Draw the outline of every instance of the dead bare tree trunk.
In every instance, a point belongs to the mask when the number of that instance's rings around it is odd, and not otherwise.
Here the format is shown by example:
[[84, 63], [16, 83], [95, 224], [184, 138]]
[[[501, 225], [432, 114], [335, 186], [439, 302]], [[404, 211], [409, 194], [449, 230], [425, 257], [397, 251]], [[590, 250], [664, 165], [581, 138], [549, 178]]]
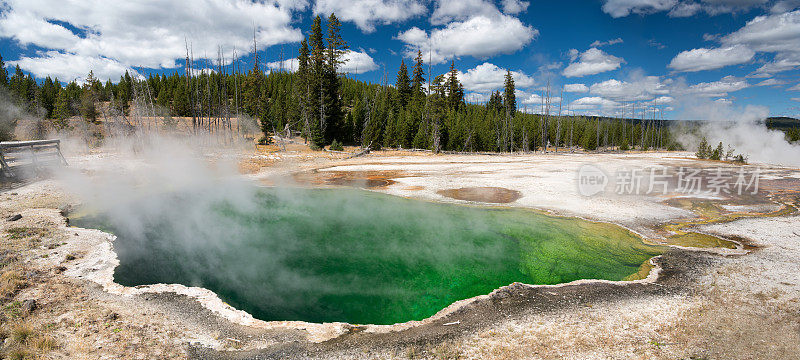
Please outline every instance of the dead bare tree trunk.
[[562, 113], [563, 95], [563, 86], [560, 93], [559, 104], [559, 109], [558, 113], [556, 131], [555, 148], [555, 152], [558, 153], [558, 149], [560, 140], [561, 130], [561, 117]]
[[185, 71], [186, 69], [186, 86], [189, 99], [188, 98], [191, 109], [190, 109], [192, 120], [192, 133], [196, 135], [196, 130], [197, 126], [194, 108], [194, 98], [192, 90], [192, 83], [191, 79], [192, 75], [192, 64], [190, 61], [189, 48], [188, 41], [185, 40], [186, 48]]

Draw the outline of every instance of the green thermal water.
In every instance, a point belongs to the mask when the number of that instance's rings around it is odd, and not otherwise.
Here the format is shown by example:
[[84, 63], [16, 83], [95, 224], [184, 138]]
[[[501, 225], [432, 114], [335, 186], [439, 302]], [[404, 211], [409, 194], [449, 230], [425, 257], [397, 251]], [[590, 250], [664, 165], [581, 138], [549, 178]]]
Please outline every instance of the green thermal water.
[[638, 237], [617, 226], [543, 215], [532, 211], [480, 208], [418, 201], [355, 190], [262, 189], [249, 196], [243, 206], [234, 196], [209, 198], [198, 194], [159, 196], [157, 201], [142, 201], [95, 216], [74, 219], [73, 225], [105, 229], [119, 236], [114, 246], [121, 261], [115, 272], [115, 281], [128, 286], [159, 283], [173, 283], [204, 287], [216, 292], [224, 301], [263, 320], [291, 320], [385, 324], [425, 319], [456, 301], [488, 293], [509, 283], [554, 284], [580, 279], [620, 280], [638, 271], [641, 264], [664, 249], [644, 244]]

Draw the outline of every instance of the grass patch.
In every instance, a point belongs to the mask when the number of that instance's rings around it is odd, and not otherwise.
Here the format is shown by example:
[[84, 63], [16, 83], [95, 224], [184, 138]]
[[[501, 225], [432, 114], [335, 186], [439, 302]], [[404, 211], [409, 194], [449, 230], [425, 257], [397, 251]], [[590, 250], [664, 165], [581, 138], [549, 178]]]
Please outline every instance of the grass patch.
[[3, 271], [0, 275], [0, 299], [5, 299], [13, 297], [17, 292], [26, 286], [26, 282], [22, 278], [20, 273], [16, 270], [12, 270]]
[[[22, 308], [21, 310], [22, 303], [19, 301], [15, 301], [3, 306], [3, 314], [8, 317], [14, 319], [19, 319], [22, 315]], [[7, 333], [0, 333], [0, 337], [4, 338], [8, 336]]]
[[4, 357], [10, 360], [19, 360], [34, 359], [33, 354], [24, 349], [11, 349]]
[[11, 340], [18, 344], [23, 344], [27, 345], [36, 335], [35, 330], [30, 326], [26, 324], [18, 324], [12, 328], [10, 335]]
[[31, 325], [24, 323], [17, 323], [9, 329], [4, 329], [3, 332], [4, 337], [8, 337], [4, 351], [0, 352], [0, 358], [5, 359], [30, 359], [39, 358], [39, 355], [44, 354], [57, 348], [58, 345], [55, 339], [40, 332]]
[[55, 340], [51, 337], [47, 336], [37, 337], [33, 342], [33, 346], [38, 349], [42, 351], [49, 351], [57, 348], [57, 344]]
[[18, 240], [28, 238], [37, 237], [37, 238], [45, 235], [47, 231], [43, 228], [19, 227], [15, 227], [13, 228], [9, 228], [7, 231], [10, 239], [14, 240]]
[[464, 357], [460, 348], [459, 345], [453, 342], [446, 342], [440, 344], [434, 348], [432, 352], [435, 359], [441, 359], [456, 360], [464, 358]]

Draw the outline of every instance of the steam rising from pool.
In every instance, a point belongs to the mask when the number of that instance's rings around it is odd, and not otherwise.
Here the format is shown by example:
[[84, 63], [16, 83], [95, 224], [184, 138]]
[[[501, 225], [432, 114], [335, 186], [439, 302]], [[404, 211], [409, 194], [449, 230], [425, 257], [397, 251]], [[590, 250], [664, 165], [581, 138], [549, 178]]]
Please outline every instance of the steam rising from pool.
[[547, 216], [524, 210], [496, 210], [417, 201], [358, 190], [332, 189], [303, 189], [287, 186], [263, 188], [236, 175], [232, 154], [216, 152], [210, 156], [199, 149], [166, 139], [153, 139], [145, 145], [121, 142], [82, 166], [89, 174], [74, 172], [62, 174], [62, 179], [94, 215], [71, 219], [76, 226], [101, 228], [119, 236], [114, 245], [120, 261], [114, 279], [125, 286], [172, 282], [211, 289], [230, 304], [263, 320], [294, 320], [383, 324], [425, 319], [458, 300], [484, 294], [516, 281], [532, 284], [555, 284], [585, 278], [619, 280], [637, 272], [641, 264], [663, 249], [646, 245], [637, 237], [617, 226]]
[[225, 301], [261, 319], [386, 324], [425, 319], [455, 301], [480, 295], [517, 281], [534, 284], [554, 284], [585, 278], [619, 280], [636, 272], [642, 263], [660, 251], [617, 227], [571, 219], [561, 219], [521, 210], [493, 210], [410, 200], [356, 190], [272, 189], [255, 190], [250, 204], [225, 199], [212, 203], [201, 200], [212, 191], [153, 195], [163, 201], [160, 207], [152, 207], [152, 199], [125, 204], [126, 213], [137, 218], [119, 221], [113, 210], [102, 215], [77, 220], [79, 226], [98, 227], [119, 235], [115, 248], [120, 260], [114, 280], [128, 286], [159, 283], [175, 283], [212, 289]]

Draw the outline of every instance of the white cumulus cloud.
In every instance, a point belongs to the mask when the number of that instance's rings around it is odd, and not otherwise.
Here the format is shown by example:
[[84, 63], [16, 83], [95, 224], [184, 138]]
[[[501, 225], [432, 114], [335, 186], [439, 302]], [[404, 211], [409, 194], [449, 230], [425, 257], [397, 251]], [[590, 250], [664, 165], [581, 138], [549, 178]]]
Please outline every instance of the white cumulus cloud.
[[669, 93], [667, 85], [663, 83], [658, 76], [645, 76], [637, 74], [629, 81], [623, 81], [611, 79], [591, 85], [590, 90], [591, 93], [602, 97], [619, 101], [635, 101], [650, 100], [659, 95], [665, 95]]
[[[186, 55], [186, 41], [192, 44], [196, 59], [204, 58], [215, 59], [219, 45], [224, 46], [228, 58], [234, 49], [245, 55], [252, 47], [254, 31], [261, 50], [266, 46], [299, 41], [302, 37], [300, 30], [292, 27], [292, 11], [306, 7], [304, 1], [259, 2], [228, 0], [105, 1], [101, 0], [67, 1], [4, 0], [5, 9], [0, 16], [0, 36], [14, 41], [21, 46], [35, 45], [49, 50], [38, 55], [19, 60], [20, 66], [33, 73], [43, 73], [46, 65], [51, 68], [64, 59], [94, 59], [91, 64], [104, 69], [95, 69], [98, 76], [118, 77], [119, 69], [136, 67], [157, 68], [176, 68]], [[80, 77], [87, 68], [74, 65], [71, 72], [64, 68], [60, 75], [66, 78]]]
[[422, 50], [426, 60], [430, 59], [434, 65], [455, 57], [470, 56], [477, 58], [485, 58], [499, 54], [506, 54], [515, 52], [527, 45], [538, 34], [538, 30], [524, 24], [518, 18], [502, 14], [494, 16], [475, 16], [463, 21], [454, 21], [441, 28], [434, 28], [429, 33], [416, 27], [400, 33], [397, 38], [405, 43], [405, 54], [409, 57], [414, 57], [418, 50]]
[[621, 104], [615, 101], [607, 99], [600, 97], [583, 97], [570, 102], [570, 109], [575, 110], [584, 110], [601, 109], [608, 110], [619, 107]]
[[729, 75], [718, 81], [710, 82], [702, 82], [688, 87], [688, 89], [683, 89], [679, 91], [685, 95], [691, 95], [707, 97], [724, 97], [728, 95], [728, 93], [737, 91], [750, 87], [746, 80], [734, 77]]
[[679, 2], [676, 0], [606, 0], [602, 7], [603, 11], [615, 18], [624, 17], [630, 15], [631, 13], [638, 14], [644, 14], [669, 10], [673, 8]]
[[794, 70], [800, 67], [800, 47], [796, 44], [800, 44], [800, 10], [783, 13], [775, 13], [771, 15], [758, 16], [747, 22], [745, 26], [736, 31], [721, 38], [721, 43], [725, 46], [745, 46], [757, 52], [774, 54], [773, 59], [758, 69], [756, 73], [767, 74]]
[[787, 83], [784, 81], [773, 78], [772, 78], [761, 81], [753, 86], [772, 86], [783, 85]]
[[[490, 63], [486, 62], [464, 72], [459, 72], [458, 78], [466, 90], [476, 92], [487, 92], [503, 88], [507, 70]], [[533, 78], [519, 71], [511, 71], [515, 83], [515, 87], [520, 89], [532, 87], [535, 83]]]
[[104, 80], [111, 79], [115, 81], [127, 71], [134, 77], [137, 73], [117, 61], [111, 59], [93, 56], [86, 56], [62, 53], [55, 51], [49, 51], [39, 56], [31, 57], [24, 57], [17, 61], [8, 62], [12, 65], [18, 65], [22, 68], [31, 71], [36, 77], [43, 78], [47, 76], [57, 77], [60, 81], [69, 82], [76, 80], [79, 82], [87, 75], [89, 70], [92, 70], [95, 77]]
[[775, 3], [769, 11], [774, 14], [778, 14], [788, 12], [800, 8], [800, 0], [783, 0]]
[[742, 28], [722, 38], [722, 43], [732, 45], [744, 44], [757, 51], [764, 52], [781, 52], [786, 51], [793, 52], [800, 51], [797, 46], [800, 42], [800, 10], [787, 13], [767, 16], [759, 16], [750, 21]]
[[340, 71], [353, 74], [360, 74], [378, 69], [378, 65], [374, 61], [372, 57], [365, 52], [357, 52], [352, 50], [347, 52], [344, 56], [345, 63], [341, 67]]
[[502, 8], [504, 13], [509, 14], [517, 14], [526, 11], [530, 3], [530, 2], [526, 1], [516, 0], [502, 0], [501, 5], [502, 3]]
[[269, 62], [266, 64], [269, 69], [273, 71], [283, 71], [294, 72], [298, 70], [299, 66], [298, 59], [296, 58], [287, 59], [282, 61], [277, 61]]
[[[343, 56], [344, 64], [340, 65], [339, 71], [343, 73], [360, 74], [378, 69], [378, 65], [374, 61], [372, 57], [364, 51], [358, 51], [348, 50]], [[266, 64], [270, 69], [275, 71], [282, 70], [293, 72], [298, 70], [299, 67], [298, 58], [286, 59], [288, 60], [270, 62]]]
[[584, 84], [578, 83], [574, 84], [568, 84], [564, 85], [564, 91], [566, 92], [579, 93], [584, 92], [588, 92], [589, 88]]
[[613, 45], [621, 43], [623, 43], [623, 39], [619, 38], [615, 38], [617, 39], [613, 39], [606, 41], [595, 40], [590, 46], [591, 47], [599, 47]]
[[674, 17], [688, 17], [692, 16], [696, 14], [702, 10], [702, 6], [698, 3], [679, 3], [669, 11], [669, 16]]
[[580, 54], [576, 49], [570, 50], [570, 55], [573, 61], [563, 70], [562, 74], [567, 77], [579, 77], [588, 75], [592, 75], [613, 70], [620, 68], [621, 64], [625, 62], [624, 59], [608, 54], [599, 49], [593, 47]]
[[317, 0], [313, 8], [314, 14], [328, 15], [334, 12], [337, 17], [343, 21], [349, 21], [355, 23], [362, 31], [369, 32], [374, 32], [376, 24], [388, 24], [405, 21], [424, 14], [427, 10], [424, 2], [416, 0]]
[[454, 21], [463, 21], [475, 16], [482, 16], [493, 17], [501, 14], [493, 2], [482, 0], [437, 0], [436, 6], [430, 19], [431, 24], [436, 25], [442, 25]]
[[668, 67], [680, 72], [692, 72], [722, 68], [726, 66], [742, 64], [751, 61], [756, 52], [745, 46], [739, 45], [725, 47], [712, 49], [704, 48], [699, 48], [681, 52], [672, 59]]
[[[633, 14], [644, 15], [658, 12], [669, 11], [669, 16], [676, 17], [685, 17], [692, 16], [701, 11], [705, 11], [708, 15], [716, 15], [726, 13], [733, 13], [741, 11], [745, 11], [754, 7], [764, 6], [768, 4], [770, 0], [701, 0], [697, 1], [689, 0], [677, 1], [679, 0], [605, 0], [601, 10], [615, 18], [624, 17]], [[772, 8], [778, 11], [782, 9], [790, 8], [792, 4], [784, 4]], [[788, 0], [787, 3], [791, 1], [796, 0]]]
[[[515, 92], [518, 104], [522, 105], [522, 107], [530, 106], [533, 111], [528, 112], [541, 112], [541, 107], [546, 100], [547, 100], [545, 95], [543, 98], [542, 94], [534, 93], [518, 89]], [[550, 100], [551, 107], [551, 111], [557, 111], [558, 109], [558, 105], [561, 101], [561, 97], [555, 96], [551, 93]], [[553, 106], [556, 108], [553, 110]]]

